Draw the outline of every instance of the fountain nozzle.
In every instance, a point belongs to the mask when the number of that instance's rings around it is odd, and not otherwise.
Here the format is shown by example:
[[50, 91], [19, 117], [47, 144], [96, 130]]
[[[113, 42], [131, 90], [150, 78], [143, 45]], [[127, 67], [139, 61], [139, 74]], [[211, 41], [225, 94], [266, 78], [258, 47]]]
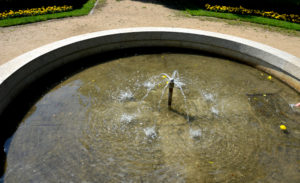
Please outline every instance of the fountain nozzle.
[[168, 109], [171, 110], [172, 100], [173, 91], [174, 85], [174, 80], [175, 79], [171, 78], [169, 84], [169, 88], [168, 103]]

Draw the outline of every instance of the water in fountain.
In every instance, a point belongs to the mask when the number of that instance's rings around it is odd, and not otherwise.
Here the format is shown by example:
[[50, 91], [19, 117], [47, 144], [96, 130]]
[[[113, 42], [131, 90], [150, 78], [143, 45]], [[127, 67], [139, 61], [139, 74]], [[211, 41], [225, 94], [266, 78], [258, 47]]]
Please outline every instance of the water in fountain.
[[[34, 104], [23, 120], [13, 137], [8, 151], [5, 181], [10, 182], [198, 182], [299, 182], [300, 110], [288, 105], [300, 101], [300, 95], [274, 78], [268, 80], [268, 75], [248, 66], [224, 59], [191, 54], [170, 54], [152, 54], [122, 58], [94, 66], [74, 75], [55, 87]], [[176, 88], [173, 93], [172, 111], [167, 109], [167, 97], [163, 91], [169, 78], [175, 78]], [[282, 123], [288, 127], [289, 134], [283, 133], [279, 127]], [[173, 73], [171, 77], [161, 73]], [[186, 117], [188, 113], [189, 119], [188, 124]]]

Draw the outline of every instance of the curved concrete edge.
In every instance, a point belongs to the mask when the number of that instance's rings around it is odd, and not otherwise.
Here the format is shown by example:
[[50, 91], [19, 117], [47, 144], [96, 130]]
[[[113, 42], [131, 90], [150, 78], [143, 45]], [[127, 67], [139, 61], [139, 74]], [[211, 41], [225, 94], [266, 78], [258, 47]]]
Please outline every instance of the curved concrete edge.
[[103, 31], [76, 36], [49, 44], [26, 53], [0, 66], [0, 114], [16, 95], [25, 87], [43, 75], [65, 64], [87, 56], [108, 51], [139, 47], [154, 47], [161, 46], [194, 49], [212, 53], [236, 59], [254, 65], [260, 65], [286, 74], [293, 78], [296, 82], [300, 82], [300, 59], [290, 54], [260, 43], [232, 36], [216, 33], [190, 29], [177, 28], [151, 27], [143, 28], [132, 28]]

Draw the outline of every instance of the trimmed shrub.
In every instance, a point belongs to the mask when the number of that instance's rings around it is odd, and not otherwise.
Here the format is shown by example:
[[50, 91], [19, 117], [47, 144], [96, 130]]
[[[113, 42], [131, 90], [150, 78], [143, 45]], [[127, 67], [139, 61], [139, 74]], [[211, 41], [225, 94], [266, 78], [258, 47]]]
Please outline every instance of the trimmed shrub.
[[239, 7], [237, 6], [242, 6], [246, 8], [253, 9], [257, 9], [269, 11], [273, 10], [280, 11], [284, 11], [284, 13], [287, 13], [291, 11], [294, 11], [294, 13], [298, 13], [299, 15], [300, 1], [298, 0], [198, 0], [201, 2], [205, 2], [204, 4], [208, 3], [209, 4], [230, 6], [234, 6]]
[[24, 0], [0, 0], [0, 12], [6, 11], [9, 10], [18, 10], [32, 8], [37, 8], [51, 6], [61, 6], [66, 5], [70, 6], [71, 5], [74, 9], [81, 8], [83, 4], [87, 2], [89, 0]]
[[241, 6], [248, 9], [254, 9], [266, 11], [273, 11], [277, 12], [281, 14], [300, 14], [300, 0], [159, 0], [159, 1], [168, 3], [169, 4], [176, 4], [187, 5], [192, 4], [194, 7], [205, 8], [205, 4], [216, 5], [226, 6], [237, 7]]

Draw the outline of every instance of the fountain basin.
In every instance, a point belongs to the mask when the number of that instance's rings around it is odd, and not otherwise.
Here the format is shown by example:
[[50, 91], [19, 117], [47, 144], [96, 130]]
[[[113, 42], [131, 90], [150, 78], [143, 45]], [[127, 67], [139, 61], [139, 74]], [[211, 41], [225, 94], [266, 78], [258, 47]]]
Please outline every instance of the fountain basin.
[[52, 43], [39, 48], [24, 54], [0, 66], [0, 114], [19, 92], [29, 84], [45, 74], [65, 64], [84, 57], [109, 51], [129, 48], [146, 47], [156, 47], [160, 46], [167, 47], [185, 48], [199, 50], [228, 57], [259, 67], [276, 75], [300, 92], [299, 79], [300, 81], [300, 59], [292, 55], [269, 46], [248, 40], [232, 36], [216, 33], [204, 31], [178, 28], [150, 28], [136, 28], [120, 29], [91, 33], [73, 37]]
[[[1, 100], [0, 109], [1, 114], [12, 101], [26, 88], [31, 84], [48, 73], [54, 71], [67, 64], [74, 63], [79, 60], [82, 62], [85, 57], [112, 51], [143, 47], [148, 47], [151, 49], [154, 47], [170, 47], [182, 49], [189, 49], [216, 54], [238, 60], [259, 68], [271, 73], [286, 82], [295, 89], [299, 89], [299, 58], [293, 56], [279, 50], [261, 44], [230, 36], [194, 30], [166, 28], [138, 28], [136, 29], [124, 29], [94, 33], [79, 36], [60, 41], [37, 49], [23, 55], [0, 67], [1, 78], [0, 93]], [[248, 96], [251, 104], [254, 108], [258, 108], [256, 98], [262, 97], [264, 102], [268, 102], [269, 99], [273, 101], [272, 93], [259, 96], [255, 94]], [[186, 133], [192, 135], [196, 143], [201, 138], [201, 134], [205, 132], [197, 128], [193, 129], [184, 128]], [[154, 127], [148, 127], [143, 129], [146, 135], [155, 138], [158, 136]], [[219, 111], [213, 107], [211, 109], [212, 119], [219, 119]], [[116, 118], [122, 121], [132, 121], [131, 116], [121, 115]], [[208, 103], [210, 103], [210, 94], [204, 93], [203, 96], [207, 97]], [[203, 115], [199, 115], [194, 112], [193, 115], [202, 120]], [[207, 126], [215, 124], [218, 124], [218, 120], [213, 123], [206, 123]], [[243, 121], [242, 117], [235, 125], [239, 127], [239, 122]], [[240, 127], [247, 132], [242, 122]], [[1, 135], [6, 130], [5, 128], [1, 128]], [[190, 63], [197, 65], [197, 59]], [[247, 130], [255, 135], [259, 135], [253, 131]], [[193, 57], [184, 57], [191, 61]], [[232, 131], [231, 126], [227, 126], [229, 131]], [[178, 132], [182, 132], [181, 127], [178, 127]], [[172, 60], [176, 60], [176, 56], [172, 56]], [[224, 130], [219, 131], [225, 135]], [[127, 92], [126, 97], [131, 97]], [[198, 108], [202, 105], [195, 104]], [[199, 120], [199, 125], [204, 123]], [[127, 66], [131, 63], [127, 60]], [[298, 137], [296, 133], [291, 135]], [[212, 165], [215, 162], [207, 162]], [[130, 106], [132, 107], [133, 104], [129, 102]], [[154, 59], [156, 63], [159, 59]], [[168, 120], [158, 120], [162, 122]], [[275, 129], [274, 137], [277, 133]], [[174, 124], [171, 120], [170, 125]], [[168, 132], [163, 130], [164, 134]], [[104, 71], [109, 73], [109, 70]], [[158, 123], [158, 126], [163, 124]], [[167, 138], [166, 136], [161, 138]]]

